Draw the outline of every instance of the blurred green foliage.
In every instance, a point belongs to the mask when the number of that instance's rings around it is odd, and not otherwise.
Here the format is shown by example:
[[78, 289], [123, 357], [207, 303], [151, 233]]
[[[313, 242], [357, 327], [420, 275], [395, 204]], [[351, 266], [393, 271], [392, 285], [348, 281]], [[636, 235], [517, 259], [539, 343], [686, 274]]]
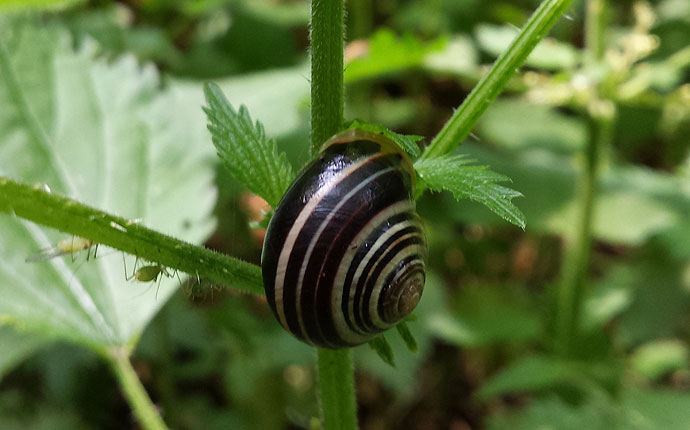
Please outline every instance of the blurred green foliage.
[[[466, 200], [458, 204], [448, 192], [427, 195], [418, 203], [429, 237], [431, 269], [416, 321], [407, 324], [418, 342], [418, 352], [411, 355], [398, 335], [387, 336], [395, 355], [396, 369], [384, 364], [367, 345], [356, 349], [359, 414], [362, 428], [581, 429], [685, 429], [690, 421], [690, 16], [687, 0], [625, 1], [609, 4], [605, 60], [592, 66], [583, 57], [583, 4], [577, 4], [532, 55], [459, 152], [512, 179], [510, 186], [525, 196], [513, 201], [527, 217], [526, 232], [506, 223], [484, 207]], [[183, 169], [165, 157], [149, 167], [160, 187], [216, 172], [215, 184], [188, 188], [148, 201], [158, 213], [153, 228], [166, 219], [172, 229], [187, 225], [168, 214], [190, 206], [194, 197], [208, 204], [190, 215], [199, 238], [209, 231], [208, 196], [218, 192], [214, 214], [217, 225], [206, 245], [259, 263], [262, 235], [247, 224], [260, 217], [261, 206], [218, 165], [201, 111], [203, 79], [216, 79], [234, 107], [244, 103], [298, 170], [308, 158], [308, 2], [298, 1], [237, 0], [101, 2], [5, 2], [0, 9], [0, 39], [12, 55], [22, 37], [41, 35], [34, 25], [49, 26], [70, 43], [36, 44], [22, 64], [38, 64], [42, 58], [57, 58], [44, 78], [68, 93], [45, 93], [38, 84], [34, 97], [43, 101], [44, 115], [65, 127], [62, 135], [75, 155], [100, 141], [98, 122], [81, 127], [89, 100], [74, 100], [82, 83], [73, 70], [89, 71], [108, 101], [135, 87], [136, 101], [108, 112], [118, 118], [154, 100], [175, 100], [155, 107], [156, 127], [168, 130], [181, 159], [197, 157], [196, 163]], [[166, 302], [177, 280], [167, 279], [156, 299], [153, 287], [125, 284], [118, 256], [104, 257], [115, 261], [104, 280], [137, 289], [145, 313], [123, 331], [123, 341], [141, 336], [133, 360], [139, 376], [172, 429], [308, 428], [316, 410], [314, 352], [279, 329], [262, 298], [240, 295], [190, 279]], [[347, 117], [385, 125], [402, 133], [433, 137], [539, 2], [535, 1], [364, 0], [349, 2], [349, 43], [346, 50]], [[57, 340], [71, 337], [31, 331], [17, 324], [0, 328], [0, 428], [136, 428], [128, 408], [107, 368], [94, 353]], [[586, 108], [595, 92], [615, 106], [612, 142], [604, 153], [593, 225], [594, 240], [576, 354], [565, 357], [554, 353], [552, 291], [560, 281], [564, 245], [577, 210], [576, 184], [589, 135]], [[29, 271], [24, 264], [31, 248], [12, 238], [2, 229], [3, 270]], [[6, 121], [0, 130], [1, 175], [19, 166], [21, 157], [12, 151], [14, 122]], [[64, 260], [78, 278], [94, 277], [97, 265]], [[9, 31], [9, 20], [23, 22], [20, 32]], [[136, 193], [129, 188], [122, 193], [123, 204]], [[126, 151], [128, 140], [123, 137], [117, 147]], [[149, 72], [161, 77], [142, 82]]]

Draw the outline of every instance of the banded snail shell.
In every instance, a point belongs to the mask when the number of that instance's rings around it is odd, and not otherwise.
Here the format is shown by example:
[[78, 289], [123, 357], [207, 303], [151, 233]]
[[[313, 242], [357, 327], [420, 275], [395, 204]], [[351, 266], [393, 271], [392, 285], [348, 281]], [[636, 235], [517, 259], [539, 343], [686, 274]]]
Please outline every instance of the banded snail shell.
[[421, 296], [425, 282], [426, 242], [421, 220], [415, 211], [414, 190], [414, 172], [410, 159], [390, 140], [374, 133], [360, 130], [349, 130], [333, 137], [324, 144], [318, 157], [301, 172], [278, 204], [267, 231], [262, 254], [262, 273], [267, 300], [277, 319], [286, 330], [304, 342], [324, 348], [339, 348], [353, 346], [366, 342], [394, 325], [413, 311]]

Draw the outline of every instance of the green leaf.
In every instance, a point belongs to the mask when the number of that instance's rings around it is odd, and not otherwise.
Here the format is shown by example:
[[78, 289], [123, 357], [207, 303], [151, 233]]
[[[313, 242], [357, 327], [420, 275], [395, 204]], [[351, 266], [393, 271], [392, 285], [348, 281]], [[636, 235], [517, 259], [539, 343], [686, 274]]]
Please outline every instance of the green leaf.
[[586, 430], [641, 430], [646, 428], [624, 426], [623, 419], [617, 412], [614, 405], [609, 402], [601, 402], [597, 403], [590, 401], [577, 406], [572, 406], [555, 397], [549, 397], [532, 400], [527, 406], [518, 409], [514, 407], [511, 414], [504, 413], [495, 415], [489, 418], [487, 428], [491, 430]]
[[575, 430], [686, 430], [690, 421], [690, 396], [687, 392], [667, 390], [638, 390], [628, 389], [623, 391], [616, 401], [604, 396], [588, 399], [574, 407], [555, 397], [533, 399], [529, 404], [507, 414], [503, 411], [490, 417], [487, 428], [491, 430], [529, 430], [542, 429]]
[[444, 308], [448, 302], [442, 282], [432, 272], [428, 274], [422, 298], [412, 315], [419, 318], [420, 323], [407, 325], [413, 334], [418, 345], [418, 350], [417, 354], [411, 354], [400, 336], [389, 336], [388, 341], [393, 351], [396, 360], [396, 367], [394, 368], [383, 362], [379, 356], [370, 348], [364, 345], [353, 349], [358, 369], [364, 370], [374, 375], [388, 389], [395, 393], [401, 401], [411, 401], [418, 393], [417, 386], [414, 381], [425, 361], [433, 348], [433, 339], [432, 334], [426, 325], [422, 323]]
[[507, 177], [489, 170], [487, 166], [467, 165], [473, 162], [465, 157], [461, 156], [449, 156], [420, 160], [415, 163], [415, 168], [417, 172], [431, 190], [438, 191], [446, 190], [451, 191], [457, 200], [465, 198], [473, 200], [483, 204], [495, 213], [507, 221], [524, 229], [525, 225], [524, 214], [510, 201], [515, 197], [522, 196], [522, 194], [509, 188], [497, 184], [511, 180]]
[[355, 120], [346, 125], [346, 129], [359, 129], [368, 131], [382, 135], [393, 141], [411, 157], [415, 159], [421, 155], [421, 149], [419, 148], [418, 143], [424, 137], [415, 135], [404, 135], [396, 133], [380, 125], [367, 123], [359, 120]]
[[7, 12], [27, 11], [42, 10], [56, 10], [65, 9], [85, 2], [82, 0], [2, 0], [0, 3], [0, 12], [6, 13]]
[[476, 50], [470, 38], [464, 35], [453, 35], [453, 37], [442, 50], [427, 55], [424, 60], [424, 65], [427, 70], [437, 73], [456, 75], [462, 77], [469, 77], [473, 79], [478, 79], [478, 58]]
[[271, 206], [275, 207], [294, 178], [294, 173], [283, 152], [279, 156], [275, 140], [266, 136], [263, 126], [260, 122], [253, 123], [245, 106], [240, 106], [239, 111], [235, 111], [217, 85], [210, 83], [205, 85], [204, 90], [208, 106], [204, 110], [208, 117], [208, 127], [219, 156], [233, 176], [245, 185], [249, 189], [266, 200]]
[[520, 100], [498, 100], [488, 109], [480, 120], [478, 130], [481, 138], [506, 148], [518, 150], [531, 149], [547, 149], [555, 152], [570, 153], [583, 149], [587, 138], [587, 129], [585, 124], [580, 120], [564, 114], [549, 106], [535, 104]]
[[401, 37], [397, 37], [390, 29], [381, 29], [374, 34], [369, 43], [368, 52], [363, 56], [353, 59], [345, 67], [344, 78], [347, 83], [393, 74], [414, 67], [420, 66], [426, 55], [438, 51], [444, 47], [446, 43], [445, 38], [441, 37], [426, 43], [418, 39], [413, 35], [408, 33]]
[[405, 321], [402, 321], [395, 326], [400, 336], [404, 342], [409, 351], [415, 353], [417, 352], [418, 348], [416, 341], [413, 334], [411, 332]]
[[655, 340], [641, 346], [634, 351], [630, 359], [632, 368], [637, 372], [650, 379], [655, 380], [668, 373], [674, 371], [687, 368], [690, 361], [690, 354], [687, 346], [679, 340]]
[[[623, 166], [613, 163], [602, 174], [599, 182], [596, 215], [593, 221], [593, 233], [595, 238], [614, 243], [639, 246], [650, 236], [687, 219], [690, 212], [690, 191], [686, 188], [687, 178], [635, 166]], [[577, 172], [576, 165], [570, 157], [543, 151], [497, 151], [466, 141], [462, 147], [469, 157], [478, 159], [511, 178], [515, 187], [526, 195], [519, 204], [534, 231], [555, 234], [570, 233], [578, 209], [575, 199]], [[440, 199], [435, 200], [435, 212], [462, 222], [488, 223], [484, 208], [474, 204], [458, 205], [448, 197], [443, 204]]]
[[[575, 48], [568, 44], [556, 40], [552, 38], [545, 38], [538, 44], [527, 58], [524, 64], [536, 67], [551, 70], [557, 70], [573, 68], [576, 64], [579, 58], [579, 53]], [[479, 44], [483, 49], [493, 56], [497, 56], [504, 52], [521, 30], [510, 26], [498, 26], [486, 24], [482, 24], [477, 26], [475, 33]]]
[[615, 278], [611, 279], [605, 278], [595, 285], [591, 290], [590, 296], [585, 299], [581, 324], [584, 330], [594, 330], [602, 327], [624, 311], [631, 303], [633, 299], [633, 293], [628, 285], [619, 283]]
[[379, 357], [386, 363], [392, 367], [396, 367], [395, 365], [394, 354], [392, 349], [390, 345], [385, 338], [383, 334], [381, 334], [367, 343], [373, 351], [374, 350]]
[[[211, 151], [201, 109], [173, 91], [161, 94], [159, 77], [153, 68], [140, 66], [131, 55], [112, 62], [94, 59], [97, 47], [86, 41], [76, 53], [67, 34], [43, 23], [39, 26], [23, 25], [20, 32], [9, 27], [11, 47], [0, 46], [0, 174], [30, 183], [43, 184], [48, 189], [195, 243], [202, 242], [215, 227], [210, 215], [215, 199]], [[97, 258], [86, 261], [86, 253], [62, 256], [38, 263], [25, 263], [27, 257], [70, 236], [41, 228], [4, 214], [0, 219], [0, 297], [0, 321], [9, 322], [47, 337], [66, 339], [102, 350], [106, 346], [132, 344], [156, 312], [179, 285], [177, 278], [162, 277], [160, 284], [126, 282], [121, 253], [101, 247]]]
[[557, 384], [582, 377], [577, 367], [570, 362], [554, 357], [534, 355], [523, 357], [490, 379], [478, 390], [477, 395], [481, 398], [487, 398], [510, 393], [523, 392], [553, 387]]
[[480, 287], [466, 286], [462, 288], [457, 297], [458, 304], [454, 307], [452, 314], [437, 313], [426, 321], [431, 331], [440, 338], [450, 343], [463, 347], [478, 347], [495, 344], [525, 342], [536, 339], [543, 333], [537, 313], [527, 302], [526, 298], [504, 285], [493, 287], [487, 284]]
[[658, 429], [669, 430], [686, 430], [690, 421], [690, 394], [685, 390], [629, 390], [623, 393], [622, 402], [626, 417], [625, 429], [654, 430]]

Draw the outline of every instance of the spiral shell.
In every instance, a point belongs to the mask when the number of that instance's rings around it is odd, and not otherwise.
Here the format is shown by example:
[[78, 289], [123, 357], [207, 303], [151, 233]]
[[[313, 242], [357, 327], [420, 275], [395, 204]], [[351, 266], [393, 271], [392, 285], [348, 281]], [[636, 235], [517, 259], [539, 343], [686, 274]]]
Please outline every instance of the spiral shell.
[[349, 130], [335, 136], [325, 143], [318, 157], [305, 168], [290, 187], [277, 207], [267, 230], [262, 257], [263, 279], [267, 300], [277, 319], [285, 329], [304, 342], [324, 348], [339, 348], [353, 346], [366, 342], [394, 325], [413, 311], [421, 296], [425, 280], [426, 246], [422, 223], [415, 210], [414, 191], [414, 172], [410, 159], [391, 140], [373, 133], [359, 130]]

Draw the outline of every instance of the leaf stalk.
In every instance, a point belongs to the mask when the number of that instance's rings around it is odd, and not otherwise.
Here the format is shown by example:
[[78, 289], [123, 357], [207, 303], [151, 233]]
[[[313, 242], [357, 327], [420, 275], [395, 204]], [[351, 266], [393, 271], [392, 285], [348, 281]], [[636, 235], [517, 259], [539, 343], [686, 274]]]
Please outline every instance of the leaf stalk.
[[515, 39], [508, 48], [495, 62], [490, 70], [479, 82], [433, 140], [422, 155], [422, 159], [435, 158], [453, 152], [457, 147], [471, 132], [475, 124], [500, 93], [537, 44], [545, 36], [558, 20], [572, 4], [572, 0], [544, 0], [532, 15]]

